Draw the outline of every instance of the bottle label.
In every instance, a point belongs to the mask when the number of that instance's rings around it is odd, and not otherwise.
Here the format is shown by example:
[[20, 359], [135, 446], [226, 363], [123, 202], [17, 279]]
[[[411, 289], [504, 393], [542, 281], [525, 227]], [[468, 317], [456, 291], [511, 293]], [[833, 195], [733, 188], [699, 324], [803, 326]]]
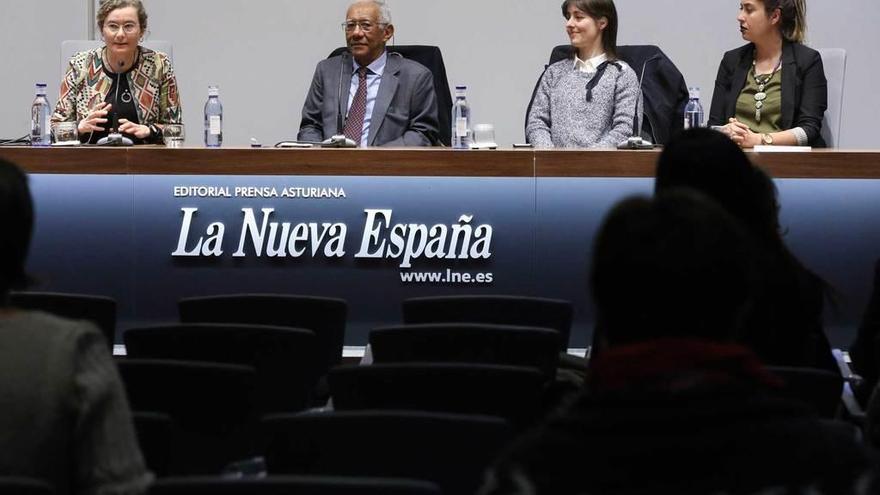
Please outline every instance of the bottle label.
[[209, 135], [220, 135], [222, 129], [221, 120], [221, 116], [209, 116]]
[[457, 118], [455, 124], [455, 133], [456, 137], [467, 137], [468, 133], [467, 124], [467, 118]]

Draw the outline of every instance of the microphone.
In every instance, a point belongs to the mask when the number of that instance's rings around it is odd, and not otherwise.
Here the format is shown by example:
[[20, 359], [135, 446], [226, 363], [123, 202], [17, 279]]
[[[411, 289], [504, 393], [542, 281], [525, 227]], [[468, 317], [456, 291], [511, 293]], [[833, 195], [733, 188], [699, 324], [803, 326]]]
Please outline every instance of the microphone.
[[341, 54], [341, 60], [339, 76], [339, 82], [337, 90], [337, 100], [338, 104], [337, 115], [337, 124], [336, 133], [329, 138], [320, 143], [321, 147], [332, 148], [356, 148], [357, 144], [352, 139], [348, 138], [344, 135], [344, 122], [343, 118], [347, 104], [342, 101], [343, 86], [344, 82], [343, 79], [346, 63], [351, 63], [347, 60], [351, 52], [348, 49]]
[[[116, 88], [114, 96], [114, 106], [112, 120], [112, 126], [113, 132], [109, 133], [106, 137], [99, 139], [96, 145], [101, 146], [133, 146], [133, 141], [129, 138], [124, 136], [118, 132], [118, 111], [119, 107], [118, 103], [119, 83], [120, 72], [116, 72]], [[124, 63], [120, 61], [119, 63], [120, 69], [123, 67]]]
[[641, 71], [637, 96], [635, 114], [633, 119], [632, 134], [628, 139], [617, 146], [618, 149], [653, 149], [653, 143], [641, 137], [639, 125], [643, 118], [644, 109], [642, 104], [641, 113], [639, 107], [639, 101], [642, 100], [643, 92], [643, 84], [646, 68], [649, 63], [661, 58], [660, 54], [656, 54], [644, 61]]

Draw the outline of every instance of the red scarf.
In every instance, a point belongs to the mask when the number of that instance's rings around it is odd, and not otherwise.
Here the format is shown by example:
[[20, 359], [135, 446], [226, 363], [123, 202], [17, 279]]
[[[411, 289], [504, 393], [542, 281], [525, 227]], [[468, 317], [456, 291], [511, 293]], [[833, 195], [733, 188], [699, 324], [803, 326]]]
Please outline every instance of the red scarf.
[[767, 370], [752, 351], [738, 344], [683, 338], [663, 338], [607, 349], [591, 363], [586, 385], [595, 392], [619, 392], [634, 388], [663, 390], [672, 392], [703, 386], [733, 386], [738, 385], [777, 388], [782, 387], [782, 381]]

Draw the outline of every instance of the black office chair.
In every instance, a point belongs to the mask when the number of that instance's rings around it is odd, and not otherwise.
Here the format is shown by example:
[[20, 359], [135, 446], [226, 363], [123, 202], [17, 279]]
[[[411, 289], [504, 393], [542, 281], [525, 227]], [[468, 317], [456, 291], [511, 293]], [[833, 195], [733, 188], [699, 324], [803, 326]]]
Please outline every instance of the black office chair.
[[820, 369], [774, 366], [767, 366], [768, 370], [779, 377], [784, 381], [784, 388], [779, 394], [787, 398], [799, 401], [813, 408], [822, 418], [835, 418], [841, 403], [841, 395], [843, 387], [843, 379], [840, 374]]
[[548, 379], [535, 368], [461, 363], [398, 363], [394, 364], [375, 364], [368, 366], [342, 366], [332, 369], [329, 375], [330, 392], [335, 410], [397, 409], [497, 416], [506, 419], [519, 428], [531, 426], [540, 416], [542, 409], [542, 397]]
[[31, 478], [14, 476], [0, 476], [0, 494], [7, 495], [52, 495], [56, 492], [51, 485], [45, 481]]
[[500, 325], [456, 323], [395, 326], [373, 329], [368, 337], [374, 363], [441, 362], [477, 363], [534, 367], [538, 369], [548, 378], [555, 375], [559, 359], [560, 337], [559, 332], [553, 329]]
[[347, 313], [347, 305], [344, 300], [331, 298], [275, 294], [233, 294], [181, 299], [178, 304], [181, 321], [185, 323], [239, 323], [290, 327], [310, 330], [315, 333], [317, 346], [316, 355], [316, 372], [322, 377], [332, 367], [341, 363]]
[[22, 309], [44, 311], [65, 318], [91, 321], [100, 329], [106, 340], [109, 348], [112, 352], [115, 336], [117, 304], [113, 298], [101, 296], [65, 293], [41, 292], [12, 292], [9, 296], [10, 305]]
[[480, 296], [465, 296], [445, 296], [414, 298], [403, 301], [403, 320], [405, 324], [448, 323], [479, 323], [547, 328], [555, 330], [559, 333], [559, 351], [567, 351], [574, 309], [569, 301], [523, 296], [502, 296], [498, 295]]
[[130, 329], [124, 332], [123, 337], [128, 357], [135, 358], [171, 359], [181, 360], [239, 364], [255, 367], [257, 375], [256, 407], [261, 413], [280, 412], [295, 412], [309, 406], [311, 393], [319, 376], [315, 333], [310, 330], [258, 325], [226, 324], [202, 324], [169, 325]]
[[406, 411], [345, 411], [330, 413], [303, 413], [296, 415], [274, 415], [264, 418], [263, 425], [267, 445], [265, 451], [269, 474], [311, 474], [405, 478], [431, 481], [439, 486], [444, 494], [473, 494], [481, 484], [483, 472], [500, 451], [512, 438], [512, 429], [501, 418]]
[[[439, 132], [440, 141], [445, 146], [451, 146], [451, 119], [452, 99], [445, 66], [439, 47], [420, 45], [396, 45], [387, 47], [389, 52], [395, 52], [410, 60], [420, 63], [431, 71], [434, 77], [434, 85], [438, 108]], [[348, 49], [344, 47], [339, 47], [332, 52], [328, 58], [339, 55]]]
[[[643, 90], [644, 117], [641, 130], [641, 135], [648, 138], [655, 144], [666, 144], [683, 129], [683, 112], [689, 97], [688, 89], [683, 76], [674, 64], [659, 47], [652, 45], [625, 45], [617, 47], [618, 57], [629, 65], [636, 73], [637, 77], [641, 78], [644, 66]], [[552, 49], [549, 63], [544, 69], [555, 63], [572, 56], [573, 50], [572, 45], [558, 45]], [[526, 111], [526, 124], [540, 80], [540, 76], [534, 89]]]
[[223, 479], [215, 477], [191, 477], [158, 479], [150, 488], [150, 495], [329, 495], [441, 495], [440, 489], [435, 484], [425, 481], [385, 478], [372, 478], [337, 476], [271, 476], [263, 479]]
[[126, 359], [116, 361], [132, 410], [138, 412], [156, 412], [166, 414], [173, 419], [172, 448], [167, 470], [170, 474], [218, 474], [228, 463], [254, 454], [253, 435], [254, 413], [252, 404], [255, 392], [256, 372], [252, 367], [237, 365], [164, 360]]

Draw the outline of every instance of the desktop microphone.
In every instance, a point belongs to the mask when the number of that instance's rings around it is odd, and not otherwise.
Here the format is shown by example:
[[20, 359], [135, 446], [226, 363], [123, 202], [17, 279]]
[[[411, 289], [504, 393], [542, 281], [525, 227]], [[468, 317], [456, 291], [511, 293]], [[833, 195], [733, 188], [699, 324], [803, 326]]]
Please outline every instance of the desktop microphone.
[[348, 138], [344, 135], [344, 123], [343, 116], [347, 105], [342, 102], [343, 84], [343, 79], [346, 63], [350, 63], [348, 60], [350, 53], [347, 49], [341, 55], [341, 60], [339, 76], [339, 82], [337, 90], [337, 99], [338, 103], [337, 116], [337, 124], [336, 133], [321, 143], [321, 147], [330, 148], [356, 148], [357, 144], [352, 139]]
[[[106, 137], [99, 139], [96, 144], [99, 146], [133, 146], [133, 141], [132, 140], [118, 132], [118, 113], [119, 107], [118, 103], [119, 83], [119, 71], [116, 74], [116, 88], [114, 98], [114, 106], [112, 120], [112, 126], [113, 132], [109, 133]], [[124, 64], [120, 61], [120, 71]]]
[[643, 119], [644, 105], [642, 105], [641, 114], [639, 108], [639, 101], [642, 100], [643, 92], [642, 86], [647, 65], [651, 62], [660, 59], [660, 54], [656, 54], [644, 61], [641, 72], [636, 102], [636, 111], [633, 119], [632, 134], [628, 139], [617, 146], [618, 149], [653, 149], [653, 143], [641, 137], [641, 133], [639, 127], [639, 122]]

